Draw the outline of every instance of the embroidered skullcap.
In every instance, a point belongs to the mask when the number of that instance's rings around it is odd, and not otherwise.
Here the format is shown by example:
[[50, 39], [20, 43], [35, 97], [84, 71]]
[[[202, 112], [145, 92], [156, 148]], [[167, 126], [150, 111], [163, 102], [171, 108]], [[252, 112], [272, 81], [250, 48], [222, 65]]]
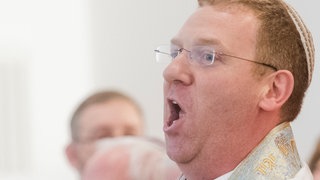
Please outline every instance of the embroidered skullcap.
[[296, 27], [298, 32], [299, 32], [301, 41], [303, 45], [306, 55], [307, 64], [308, 72], [308, 86], [310, 85], [312, 77], [312, 75], [314, 67], [314, 61], [315, 57], [314, 52], [314, 46], [312, 36], [310, 32], [305, 25], [301, 18], [296, 11], [290, 5], [283, 1], [283, 5], [284, 5], [287, 11], [294, 23]]

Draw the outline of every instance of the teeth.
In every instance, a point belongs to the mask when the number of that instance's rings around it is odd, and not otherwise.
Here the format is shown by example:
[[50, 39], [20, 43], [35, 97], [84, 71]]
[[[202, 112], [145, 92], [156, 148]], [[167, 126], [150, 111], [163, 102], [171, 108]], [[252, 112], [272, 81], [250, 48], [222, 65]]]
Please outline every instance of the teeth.
[[179, 104], [175, 101], [172, 101], [173, 104]]

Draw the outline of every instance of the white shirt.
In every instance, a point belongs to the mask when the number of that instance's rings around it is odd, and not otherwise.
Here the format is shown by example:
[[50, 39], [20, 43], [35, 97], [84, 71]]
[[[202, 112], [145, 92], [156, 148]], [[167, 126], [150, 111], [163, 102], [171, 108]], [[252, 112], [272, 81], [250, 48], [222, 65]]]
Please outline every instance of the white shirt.
[[234, 171], [231, 171], [223, 175], [218, 177], [219, 178], [213, 179], [216, 180], [228, 180], [231, 175], [233, 172]]

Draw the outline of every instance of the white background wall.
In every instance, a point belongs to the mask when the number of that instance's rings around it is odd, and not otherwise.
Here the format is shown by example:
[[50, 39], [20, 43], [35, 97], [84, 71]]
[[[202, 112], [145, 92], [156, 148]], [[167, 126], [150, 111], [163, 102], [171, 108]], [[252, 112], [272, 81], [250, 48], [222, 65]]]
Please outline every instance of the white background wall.
[[[119, 1], [97, 0], [57, 0], [53, 1], [43, 0], [14, 0], [8, 1], [0, 0], [0, 67], [3, 63], [18, 62], [24, 67], [25, 73], [17, 73], [15, 82], [0, 82], [0, 89], [8, 89], [10, 83], [16, 90], [17, 96], [22, 98], [10, 98], [2, 91], [0, 102], [11, 100], [20, 106], [14, 107], [4, 105], [0, 107], [8, 109], [14, 114], [21, 113], [23, 117], [9, 116], [17, 122], [17, 128], [6, 129], [9, 133], [3, 136], [0, 140], [13, 138], [16, 142], [11, 148], [22, 147], [21, 165], [16, 165], [6, 171], [0, 171], [0, 179], [66, 179], [76, 179], [75, 173], [68, 165], [63, 154], [63, 150], [69, 139], [68, 126], [70, 116], [75, 107], [84, 96], [97, 89], [106, 88], [113, 88], [126, 92], [136, 98], [143, 108], [147, 122], [147, 135], [162, 138], [162, 72], [164, 65], [155, 62], [153, 49], [160, 44], [166, 44], [177, 31], [188, 16], [196, 7], [196, 1], [174, 0], [139, 0], [135, 1], [125, 0]], [[319, 76], [320, 64], [316, 62], [313, 81], [308, 91], [301, 114], [293, 124], [296, 139], [302, 157], [307, 160], [312, 150], [316, 140], [320, 135], [319, 122], [320, 92], [319, 94], [320, 81]], [[320, 15], [315, 1], [288, 0], [298, 11], [305, 20], [313, 34], [317, 51], [320, 51], [320, 24], [316, 21]], [[6, 149], [0, 149], [0, 156], [5, 153]], [[9, 121], [9, 119], [3, 118], [0, 123]], [[18, 154], [10, 154], [16, 158]], [[22, 108], [26, 111], [16, 111]]]

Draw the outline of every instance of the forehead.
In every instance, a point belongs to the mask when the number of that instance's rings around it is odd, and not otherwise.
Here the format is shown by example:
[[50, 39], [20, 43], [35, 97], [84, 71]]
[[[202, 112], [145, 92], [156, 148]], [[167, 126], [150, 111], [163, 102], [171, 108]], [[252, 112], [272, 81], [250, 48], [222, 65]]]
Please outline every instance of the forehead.
[[93, 104], [84, 109], [80, 114], [79, 119], [81, 123], [81, 124], [85, 124], [88, 126], [96, 124], [102, 124], [119, 125], [124, 124], [128, 125], [131, 124], [140, 123], [141, 118], [140, 112], [136, 109], [134, 105], [126, 100], [120, 99], [116, 99], [105, 102]]
[[176, 36], [172, 39], [172, 43], [186, 48], [189, 46], [201, 44], [200, 45], [206, 44], [215, 45], [221, 48], [232, 51], [234, 49], [240, 46], [249, 45], [249, 47], [246, 47], [242, 50], [248, 51], [246, 48], [251, 49], [249, 48], [255, 47], [256, 41], [256, 37], [259, 25], [259, 22], [254, 13], [247, 8], [241, 6], [231, 5], [233, 6], [223, 5], [219, 5], [215, 6], [203, 6], [197, 9], [195, 13], [190, 16]]

